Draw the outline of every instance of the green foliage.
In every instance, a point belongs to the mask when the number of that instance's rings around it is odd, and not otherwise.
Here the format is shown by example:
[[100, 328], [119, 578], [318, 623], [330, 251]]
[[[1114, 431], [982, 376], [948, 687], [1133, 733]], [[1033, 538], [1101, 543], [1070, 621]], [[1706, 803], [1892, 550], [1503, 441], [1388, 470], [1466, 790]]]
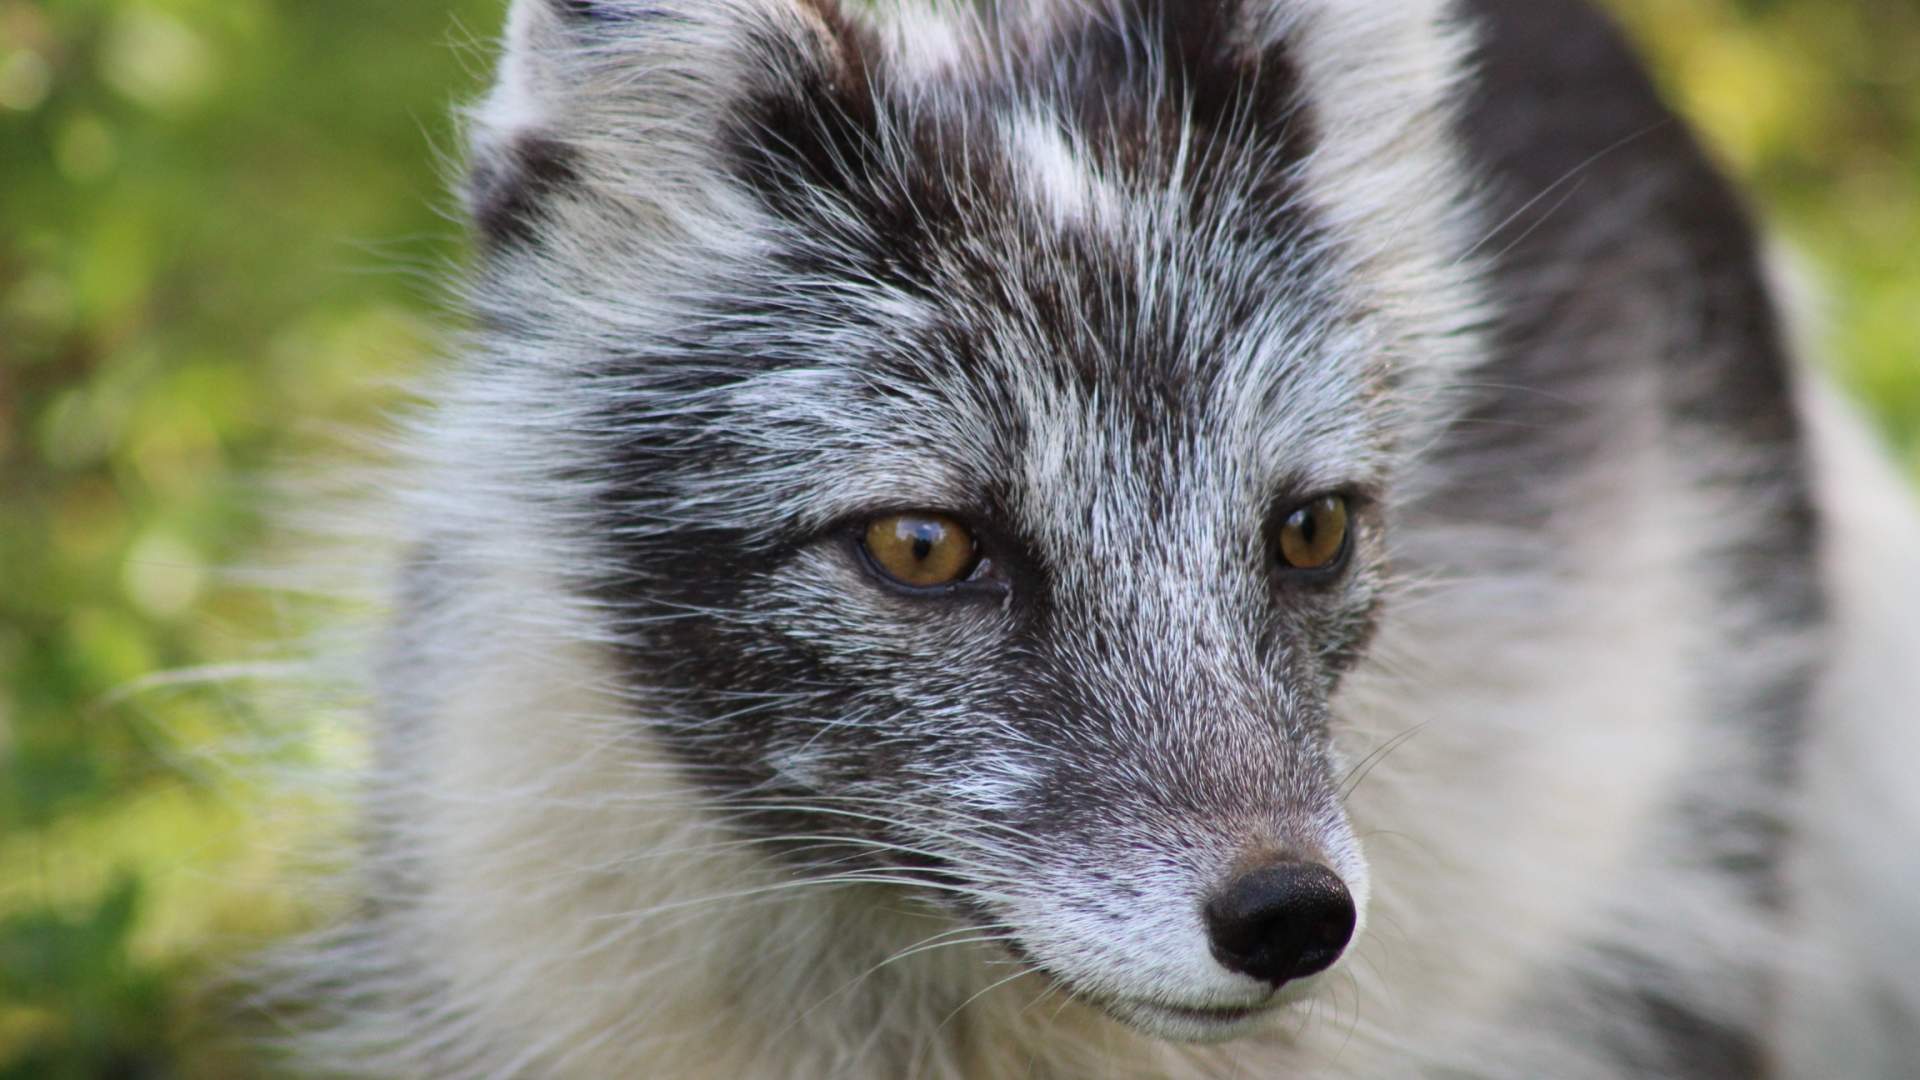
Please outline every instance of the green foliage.
[[1916, 476], [1920, 476], [1920, 258], [1920, 50], [1920, 5], [1907, 0], [1612, 0], [1653, 61], [1658, 75], [1684, 112], [1705, 129], [1709, 143], [1758, 196], [1764, 214], [1782, 233], [1811, 280], [1814, 342], [1842, 378], [1882, 421], [1883, 430]]
[[452, 105], [476, 90], [500, 5], [487, 0], [456, 5], [347, 0], [0, 0], [0, 1077], [219, 1075], [230, 1069], [208, 1041], [184, 1038], [206, 1006], [192, 989], [207, 970], [296, 920], [296, 905], [274, 885], [280, 826], [249, 812], [246, 784], [206, 761], [209, 748], [247, 739], [263, 722], [234, 688], [122, 693], [152, 673], [252, 658], [285, 620], [274, 597], [233, 585], [223, 568], [263, 561], [262, 480], [322, 422], [361, 423], [381, 399], [380, 377], [416, 368], [430, 347], [434, 270], [459, 254], [435, 154], [453, 147]]
[[160, 1023], [167, 990], [165, 970], [134, 965], [126, 950], [141, 896], [138, 880], [122, 874], [100, 899], [96, 908], [72, 919], [48, 908], [29, 909], [0, 924], [0, 998], [61, 1019], [64, 1030], [27, 1039], [13, 1050], [13, 1059], [0, 1065], [0, 1080], [118, 1075], [140, 1071], [140, 1065], [171, 1041]]
[[[0, 1078], [246, 1075], [218, 1039], [198, 986], [211, 968], [300, 921], [277, 855], [293, 842], [241, 777], [207, 765], [207, 750], [255, 735], [264, 723], [245, 693], [219, 688], [123, 692], [155, 673], [252, 659], [288, 622], [275, 598], [234, 584], [220, 568], [272, 561], [260, 512], [263, 477], [307, 446], [318, 423], [364, 424], [387, 399], [383, 380], [421, 367], [444, 313], [431, 282], [459, 251], [459, 230], [445, 214], [442, 158], [456, 146], [450, 107], [477, 91], [505, 0], [0, 0]], [[1920, 11], [1907, 0], [1617, 0], [1675, 94], [1813, 267], [1831, 312], [1822, 338], [1913, 463], [1920, 459], [1920, 93]]]

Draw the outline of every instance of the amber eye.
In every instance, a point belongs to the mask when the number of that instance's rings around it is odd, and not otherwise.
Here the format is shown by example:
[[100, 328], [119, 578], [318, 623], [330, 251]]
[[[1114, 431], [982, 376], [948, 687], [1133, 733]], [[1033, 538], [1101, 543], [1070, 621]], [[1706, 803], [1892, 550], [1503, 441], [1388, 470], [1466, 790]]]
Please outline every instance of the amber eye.
[[966, 577], [977, 563], [974, 537], [958, 522], [939, 514], [900, 514], [877, 519], [870, 523], [864, 535], [865, 548], [878, 568], [897, 583], [917, 588], [928, 588], [955, 583]]
[[1311, 571], [1331, 569], [1346, 553], [1349, 529], [1349, 514], [1347, 501], [1343, 496], [1333, 495], [1314, 500], [1296, 509], [1286, 517], [1279, 532], [1278, 545], [1281, 564], [1288, 569]]

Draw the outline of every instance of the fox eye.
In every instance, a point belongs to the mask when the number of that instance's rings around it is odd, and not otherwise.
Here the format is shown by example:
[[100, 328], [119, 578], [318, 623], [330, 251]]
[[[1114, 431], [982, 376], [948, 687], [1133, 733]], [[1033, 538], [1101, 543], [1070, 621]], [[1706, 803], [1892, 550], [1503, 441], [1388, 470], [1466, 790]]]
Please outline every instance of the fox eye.
[[1278, 534], [1278, 556], [1283, 569], [1305, 571], [1327, 571], [1333, 569], [1344, 559], [1349, 547], [1349, 510], [1347, 498], [1329, 494], [1293, 509], [1284, 519]]
[[946, 516], [932, 513], [906, 513], [877, 518], [868, 525], [863, 538], [864, 547], [876, 569], [898, 584], [914, 588], [932, 588], [963, 581], [975, 570], [979, 561], [976, 542], [972, 534], [958, 522]]

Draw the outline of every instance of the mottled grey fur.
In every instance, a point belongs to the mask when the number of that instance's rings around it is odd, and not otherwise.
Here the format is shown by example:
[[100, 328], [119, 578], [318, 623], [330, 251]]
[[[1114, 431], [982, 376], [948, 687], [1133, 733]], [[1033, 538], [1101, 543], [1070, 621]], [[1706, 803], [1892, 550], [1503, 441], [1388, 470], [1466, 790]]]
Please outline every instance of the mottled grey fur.
[[[1912, 1047], [1913, 975], [1874, 956], [1915, 949], [1913, 800], [1876, 786], [1882, 841], [1833, 810], [1859, 762], [1897, 752], [1901, 667], [1855, 661], [1913, 643], [1913, 619], [1847, 590], [1837, 551], [1895, 597], [1916, 579], [1902, 529], [1892, 486], [1852, 488], [1869, 455], [1817, 468], [1809, 448], [1849, 440], [1850, 423], [1797, 384], [1747, 215], [1602, 19], [1574, 0], [1044, 0], [854, 13], [831, 0], [516, 0], [498, 87], [473, 114], [474, 344], [429, 390], [394, 517], [409, 550], [375, 666], [377, 767], [365, 781], [364, 911], [277, 962], [286, 997], [320, 1000], [298, 1048], [316, 1070], [440, 1076], [1896, 1076]], [[1248, 861], [1285, 857], [1331, 866], [1361, 907], [1363, 928], [1339, 967], [1277, 990], [1215, 961], [1200, 909]], [[886, 586], [860, 554], [865, 521], [933, 509], [972, 525], [1001, 581], [924, 597]], [[1350, 564], [1323, 578], [1276, 571], [1273, 529], [1291, 507], [1335, 492], [1356, 512]], [[1833, 932], [1836, 889], [1873, 907], [1877, 929]]]

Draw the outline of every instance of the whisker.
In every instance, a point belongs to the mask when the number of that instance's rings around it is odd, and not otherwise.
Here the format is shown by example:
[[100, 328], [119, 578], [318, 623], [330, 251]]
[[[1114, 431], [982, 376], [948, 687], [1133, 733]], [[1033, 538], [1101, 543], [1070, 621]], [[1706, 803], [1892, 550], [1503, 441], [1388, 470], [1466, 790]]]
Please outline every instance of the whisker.
[[1342, 803], [1346, 802], [1373, 769], [1427, 726], [1427, 722], [1423, 721], [1405, 729], [1371, 751], [1349, 771], [1347, 778], [1343, 779], [1339, 797]]
[[[1455, 262], [1456, 266], [1475, 256], [1485, 245], [1543, 200], [1615, 152], [1653, 133], [1671, 125], [1675, 121], [1667, 119], [1646, 126], [1623, 137], [1597, 151], [1572, 167], [1494, 226], [1477, 242], [1468, 248]], [[1500, 254], [1504, 254], [1522, 241], [1543, 223], [1548, 215], [1543, 215], [1541, 219], [1509, 244]], [[1564, 199], [1556, 207], [1564, 204]]]

